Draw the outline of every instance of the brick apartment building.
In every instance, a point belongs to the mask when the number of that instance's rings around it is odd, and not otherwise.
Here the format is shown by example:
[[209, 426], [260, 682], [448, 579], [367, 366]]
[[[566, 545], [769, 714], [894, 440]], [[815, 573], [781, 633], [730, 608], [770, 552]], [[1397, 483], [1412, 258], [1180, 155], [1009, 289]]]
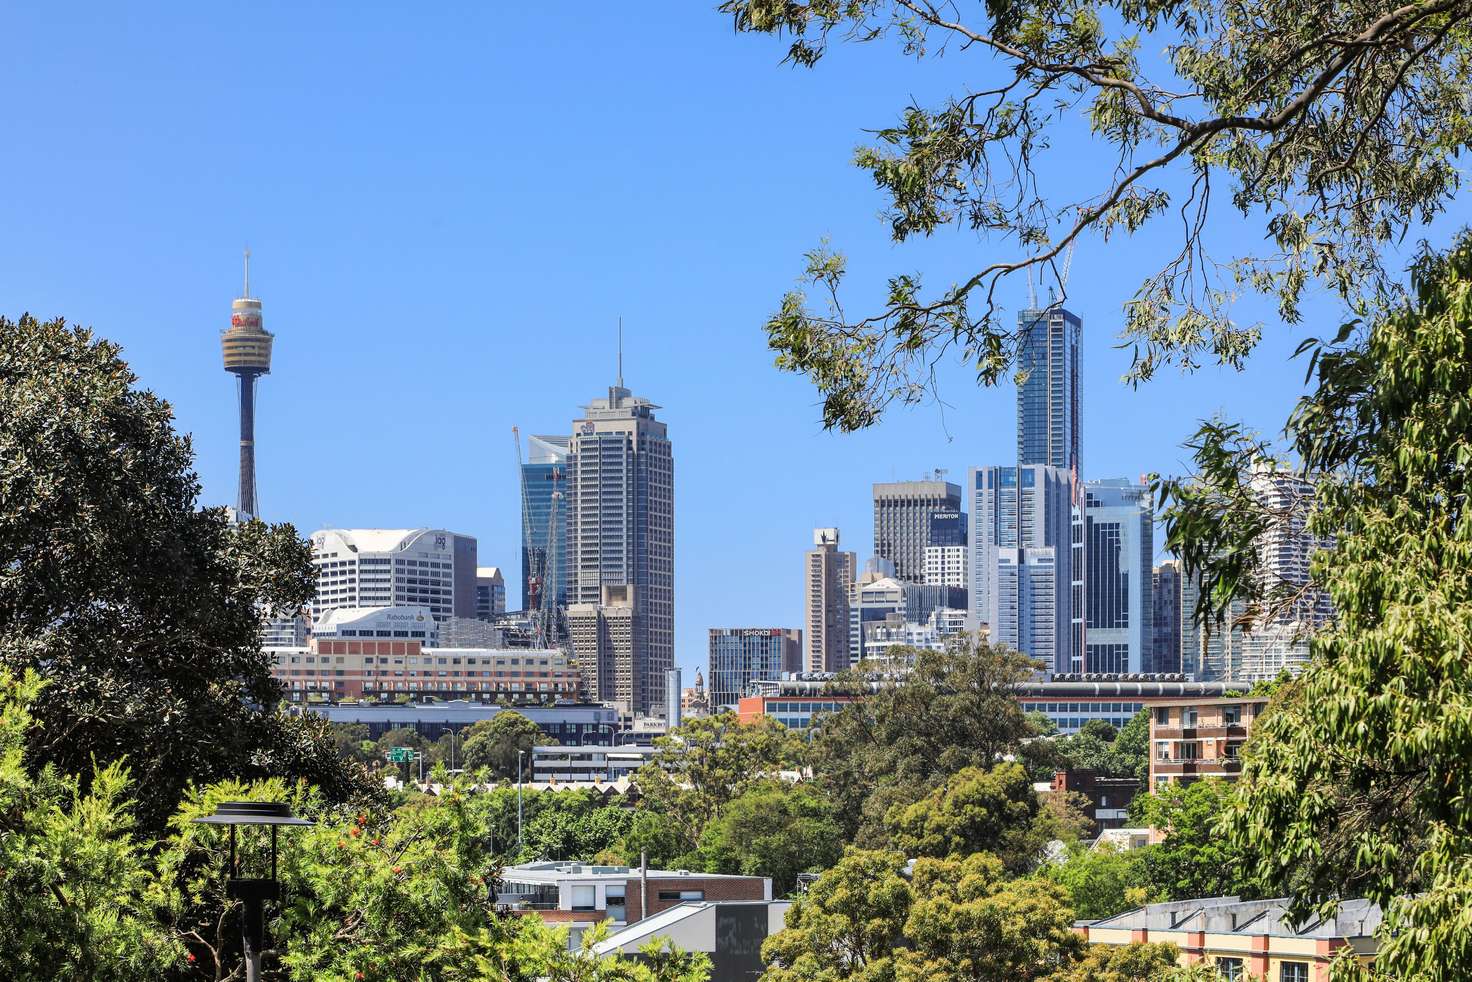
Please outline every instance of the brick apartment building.
[[1235, 780], [1241, 773], [1240, 752], [1256, 720], [1268, 702], [1266, 697], [1225, 696], [1217, 698], [1183, 700], [1156, 704], [1151, 707], [1149, 784], [1152, 789], [1168, 783], [1186, 784], [1207, 777]]

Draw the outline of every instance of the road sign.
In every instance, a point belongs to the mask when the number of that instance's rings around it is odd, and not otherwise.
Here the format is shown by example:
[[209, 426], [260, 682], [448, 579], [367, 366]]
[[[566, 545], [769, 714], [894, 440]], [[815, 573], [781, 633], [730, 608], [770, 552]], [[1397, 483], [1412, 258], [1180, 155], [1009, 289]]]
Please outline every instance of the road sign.
[[388, 761], [394, 763], [406, 763], [414, 759], [414, 753], [411, 747], [395, 747], [388, 750], [385, 755]]

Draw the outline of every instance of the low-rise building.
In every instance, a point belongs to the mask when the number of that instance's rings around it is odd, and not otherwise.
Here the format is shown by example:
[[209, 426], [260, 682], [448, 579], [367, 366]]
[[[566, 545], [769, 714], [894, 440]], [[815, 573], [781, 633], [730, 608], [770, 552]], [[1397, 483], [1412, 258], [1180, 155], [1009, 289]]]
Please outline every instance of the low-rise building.
[[1371, 961], [1376, 950], [1375, 933], [1381, 921], [1381, 908], [1365, 900], [1342, 901], [1331, 917], [1317, 917], [1298, 927], [1288, 921], [1286, 900], [1241, 901], [1236, 897], [1218, 897], [1147, 905], [1103, 920], [1077, 922], [1074, 929], [1091, 944], [1172, 943], [1179, 947], [1182, 966], [1203, 962], [1215, 968], [1223, 980], [1263, 979], [1269, 982], [1327, 982], [1330, 962], [1348, 947], [1362, 961]]
[[[272, 675], [281, 685], [287, 699], [295, 703], [352, 700], [389, 701], [429, 698], [531, 704], [576, 701], [580, 697], [581, 677], [564, 652], [556, 649], [476, 648], [439, 648], [426, 643], [435, 620], [398, 628], [341, 627], [332, 620], [341, 610], [328, 613], [324, 629], [317, 631], [305, 647], [266, 648], [272, 659]], [[374, 612], [387, 617], [391, 610]], [[351, 623], [374, 620], [366, 617]]]
[[[1018, 703], [1025, 712], [1038, 712], [1048, 717], [1063, 735], [1073, 735], [1092, 719], [1101, 719], [1119, 729], [1144, 708], [1223, 697], [1229, 689], [1228, 682], [1193, 682], [1179, 675], [1089, 675], [1061, 675], [1019, 684], [1014, 690]], [[813, 712], [832, 712], [863, 695], [833, 692], [833, 673], [802, 673], [752, 683], [738, 705], [738, 716], [744, 721], [768, 714], [797, 729], [809, 726]], [[871, 689], [883, 683], [872, 680]], [[892, 666], [899, 672], [904, 666]]]
[[1093, 824], [1092, 834], [1095, 838], [1105, 831], [1123, 828], [1127, 823], [1129, 806], [1142, 787], [1142, 782], [1134, 777], [1109, 777], [1087, 770], [1067, 770], [1055, 772], [1051, 787], [1052, 792], [1077, 793], [1088, 800], [1087, 814]]
[[616, 929], [690, 901], [772, 901], [772, 884], [769, 878], [582, 864], [571, 862], [548, 861], [519, 864], [505, 869], [497, 886], [497, 902], [515, 911], [529, 912], [556, 926], [569, 928], [569, 947], [578, 947], [583, 931], [606, 920]]
[[459, 733], [477, 722], [491, 719], [501, 712], [515, 711], [537, 725], [549, 739], [563, 746], [598, 745], [613, 746], [620, 726], [616, 710], [598, 705], [578, 704], [546, 706], [532, 705], [511, 707], [458, 700], [430, 703], [322, 703], [306, 704], [298, 708], [324, 717], [334, 723], [361, 724], [367, 727], [371, 739], [375, 739], [394, 729], [410, 728], [432, 741], [451, 731]]
[[1241, 773], [1240, 752], [1256, 719], [1268, 702], [1264, 697], [1225, 696], [1216, 698], [1181, 700], [1157, 704], [1152, 707], [1150, 733], [1150, 787], [1155, 788], [1170, 783], [1186, 784], [1207, 777], [1235, 780]]
[[623, 928], [593, 946], [592, 952], [599, 957], [620, 956], [642, 960], [641, 949], [651, 942], [670, 941], [682, 951], [704, 953], [711, 959], [710, 982], [749, 982], [764, 972], [760, 949], [766, 938], [784, 928], [786, 914], [792, 902], [779, 901], [688, 901]]
[[560, 783], [604, 781], [609, 782], [630, 776], [651, 759], [656, 752], [652, 747], [583, 745], [579, 746], [537, 746], [532, 749], [532, 779], [537, 782]]

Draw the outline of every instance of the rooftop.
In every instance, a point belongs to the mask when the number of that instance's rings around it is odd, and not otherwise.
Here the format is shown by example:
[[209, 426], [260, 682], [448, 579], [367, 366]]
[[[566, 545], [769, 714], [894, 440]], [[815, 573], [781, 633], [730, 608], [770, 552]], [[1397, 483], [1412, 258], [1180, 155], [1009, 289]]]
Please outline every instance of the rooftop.
[[[591, 879], [625, 880], [642, 875], [640, 868], [620, 865], [598, 865], [565, 861], [543, 861], [518, 864], [503, 870], [502, 879], [522, 883], [533, 883], [555, 885], [567, 881], [585, 882]], [[688, 870], [666, 870], [648, 869], [647, 876], [652, 879], [676, 879], [680, 878], [750, 880], [759, 878], [738, 875], [695, 872]]]
[[1379, 926], [1382, 914], [1379, 906], [1363, 899], [1343, 901], [1329, 918], [1313, 917], [1296, 928], [1287, 917], [1288, 900], [1283, 898], [1244, 902], [1234, 895], [1151, 904], [1105, 919], [1079, 923], [1094, 929], [1181, 931], [1320, 939], [1361, 938], [1372, 936]]

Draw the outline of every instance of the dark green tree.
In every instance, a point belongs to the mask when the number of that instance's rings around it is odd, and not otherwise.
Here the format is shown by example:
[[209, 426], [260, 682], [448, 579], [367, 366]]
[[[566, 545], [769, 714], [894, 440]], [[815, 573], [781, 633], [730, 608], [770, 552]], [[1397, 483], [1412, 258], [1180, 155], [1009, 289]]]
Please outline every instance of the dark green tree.
[[[947, 288], [927, 291], [918, 272], [891, 276], [879, 310], [850, 313], [843, 299], [844, 257], [824, 245], [808, 254], [805, 275], [819, 298], [795, 290], [784, 297], [764, 326], [781, 368], [808, 375], [822, 395], [824, 424], [849, 431], [871, 425], [889, 404], [921, 401], [934, 387], [936, 361], [950, 352], [987, 384], [1007, 379], [1015, 363], [1017, 331], [997, 305], [999, 280], [1023, 270], [1057, 283], [1071, 244], [1086, 233], [1108, 240], [1164, 221], [1181, 230], [1179, 243], [1125, 302], [1123, 342], [1134, 351], [1133, 379], [1148, 378], [1164, 362], [1192, 368], [1201, 358], [1238, 366], [1258, 342], [1260, 328], [1231, 318], [1231, 298], [1246, 289], [1275, 298], [1282, 321], [1297, 322], [1302, 291], [1317, 278], [1357, 307], [1393, 286], [1380, 261], [1382, 250], [1445, 208], [1460, 183], [1454, 159], [1472, 140], [1464, 93], [1472, 79], [1469, 0], [1333, 4], [1317, 0], [1225, 0], [1221, 2], [938, 3], [933, 0], [723, 0], [738, 32], [783, 36], [793, 65], [815, 66], [834, 42], [893, 42], [907, 57], [961, 57], [977, 82], [930, 106], [911, 102], [854, 154], [855, 163], [873, 178], [895, 241], [927, 237], [949, 225], [1010, 248]], [[1243, 256], [1211, 256], [1212, 228], [1224, 202], [1261, 227], [1264, 248]], [[1107, 158], [1082, 175], [1074, 158], [1084, 137]]]
[[1151, 827], [1166, 831], [1165, 840], [1142, 853], [1146, 876], [1142, 885], [1148, 886], [1152, 894], [1172, 900], [1231, 895], [1256, 896], [1246, 869], [1249, 857], [1243, 848], [1226, 838], [1218, 829], [1219, 822], [1234, 798], [1234, 785], [1223, 780], [1203, 779], [1184, 786], [1172, 784], [1138, 798], [1140, 819]]
[[[1231, 841], [1249, 853], [1265, 889], [1295, 895], [1305, 906], [1345, 896], [1367, 896], [1385, 907], [1376, 969], [1395, 977], [1444, 980], [1472, 977], [1472, 931], [1463, 915], [1472, 896], [1472, 735], [1472, 661], [1466, 657], [1472, 630], [1472, 528], [1466, 509], [1472, 484], [1472, 241], [1466, 234], [1445, 255], [1426, 251], [1411, 270], [1414, 299], [1360, 325], [1349, 325], [1332, 341], [1307, 344], [1316, 389], [1300, 403], [1291, 420], [1290, 445], [1308, 472], [1323, 475], [1311, 505], [1310, 530], [1335, 540], [1313, 563], [1314, 582], [1328, 591], [1336, 619], [1311, 641], [1312, 659], [1298, 681], [1279, 688], [1247, 747], [1240, 795], [1227, 812]], [[1200, 527], [1203, 513], [1182, 514], [1180, 527]]]
[[947, 652], [913, 651], [914, 669], [901, 679], [885, 681], [871, 694], [866, 680], [854, 675], [841, 676], [833, 685], [840, 692], [849, 687], [867, 696], [824, 719], [811, 743], [809, 760], [820, 789], [832, 800], [847, 840], [879, 845], [886, 841], [885, 817], [892, 805], [913, 803], [947, 778], [967, 767], [989, 768], [1006, 755], [1016, 754], [1033, 731], [1014, 697], [1014, 686], [1031, 677], [1039, 664], [1010, 650], [969, 641]]
[[783, 896], [795, 889], [798, 874], [825, 870], [839, 860], [843, 847], [841, 834], [827, 799], [809, 785], [770, 781], [749, 788], [738, 797], [727, 803], [714, 821], [707, 825], [699, 841], [698, 856], [702, 869], [711, 872], [771, 877], [775, 896]]
[[0, 663], [16, 671], [37, 670], [47, 682], [32, 710], [41, 725], [29, 736], [28, 765], [55, 764], [63, 773], [90, 774], [94, 764], [126, 760], [140, 790], [136, 816], [144, 830], [158, 830], [189, 784], [276, 774], [305, 776], [338, 800], [364, 792], [358, 770], [342, 763], [322, 721], [277, 713], [280, 695], [258, 637], [263, 613], [299, 610], [314, 588], [309, 546], [290, 525], [229, 524], [222, 509], [200, 509], [190, 441], [174, 433], [170, 406], [138, 385], [116, 346], [63, 323], [24, 316], [15, 322], [0, 317]]
[[534, 746], [556, 744], [536, 724], [518, 712], [507, 710], [497, 714], [488, 720], [479, 721], [466, 730], [461, 748], [464, 769], [468, 771], [487, 770], [493, 779], [516, 780], [519, 768], [523, 768], [522, 780], [529, 780], [531, 751]]
[[985, 852], [999, 857], [1014, 874], [1032, 869], [1039, 860], [1049, 831], [1037, 822], [1041, 807], [1026, 771], [1016, 763], [1003, 763], [991, 769], [967, 768], [949, 777], [944, 784], [912, 804], [893, 806], [886, 819], [893, 847], [909, 857], [950, 858]]
[[1147, 857], [1154, 846], [1124, 851], [1105, 844], [1092, 848], [1076, 842], [1062, 862], [1050, 863], [1040, 873], [1068, 890], [1071, 906], [1079, 918], [1092, 920], [1113, 916], [1157, 899], [1147, 884]]
[[739, 722], [733, 712], [694, 718], [656, 742], [657, 754], [638, 771], [635, 780], [642, 796], [640, 809], [665, 815], [670, 820], [641, 827], [641, 832], [657, 829], [662, 837], [674, 832], [680, 836], [678, 854], [694, 853], [703, 832], [728, 803], [752, 786], [777, 778], [780, 772], [797, 767], [804, 751], [802, 738], [771, 718], [762, 717], [750, 722]]

